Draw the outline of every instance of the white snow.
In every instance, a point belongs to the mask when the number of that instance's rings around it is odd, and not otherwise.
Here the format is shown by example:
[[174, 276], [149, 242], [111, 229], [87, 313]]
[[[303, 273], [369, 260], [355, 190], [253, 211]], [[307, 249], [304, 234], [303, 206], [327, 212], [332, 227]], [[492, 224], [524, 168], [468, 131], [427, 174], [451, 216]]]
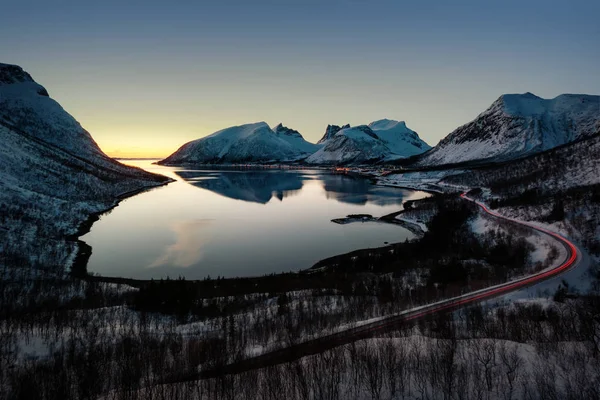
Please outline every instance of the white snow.
[[420, 165], [448, 164], [476, 160], [492, 159], [501, 160], [512, 159], [550, 149], [600, 132], [600, 96], [573, 94], [564, 94], [552, 99], [543, 99], [530, 93], [503, 95], [473, 121], [456, 129], [445, 138], [419, 161]]
[[415, 132], [407, 128], [405, 122], [383, 119], [369, 124], [344, 128], [340, 130], [332, 137], [324, 141], [324, 146], [315, 153], [308, 157], [306, 161], [313, 164], [341, 164], [352, 163], [357, 164], [379, 160], [389, 160], [407, 157], [427, 151], [431, 147], [420, 139]]
[[386, 119], [371, 122], [368, 126], [376, 133], [379, 138], [385, 142], [388, 147], [394, 154], [405, 157], [419, 154], [431, 148], [428, 144], [421, 140], [416, 133], [407, 127], [405, 122]]
[[300, 134], [295, 131], [280, 129], [276, 132], [269, 127], [265, 122], [254, 123], [231, 127], [216, 132], [208, 136], [187, 143], [161, 162], [167, 164], [206, 163], [270, 162], [291, 161], [303, 159], [318, 148], [318, 146], [305, 141]]

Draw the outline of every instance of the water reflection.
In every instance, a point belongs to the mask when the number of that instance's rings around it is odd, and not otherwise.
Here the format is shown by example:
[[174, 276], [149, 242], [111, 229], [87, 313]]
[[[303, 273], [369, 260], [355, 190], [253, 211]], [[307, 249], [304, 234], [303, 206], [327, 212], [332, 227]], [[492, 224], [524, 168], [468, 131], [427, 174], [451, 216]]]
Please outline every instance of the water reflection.
[[323, 185], [328, 199], [332, 198], [344, 203], [362, 205], [370, 203], [382, 206], [401, 204], [404, 200], [403, 191], [396, 188], [392, 188], [372, 185], [367, 179], [338, 174], [327, 174], [322, 177]]
[[386, 242], [402, 242], [414, 236], [401, 226], [374, 222], [342, 225], [331, 223], [332, 219], [351, 214], [364, 213], [379, 216], [398, 211], [402, 200], [421, 198], [426, 193], [372, 186], [368, 180], [319, 170], [232, 170], [218, 169], [193, 171], [189, 168], [157, 166], [148, 161], [134, 161], [133, 165], [176, 178], [177, 182], [126, 199], [108, 215], [104, 215], [82, 239], [94, 249], [87, 266], [88, 271], [107, 276], [119, 276], [145, 279], [184, 276], [188, 279], [201, 279], [207, 276], [253, 276], [308, 268], [321, 259], [361, 248], [382, 246]]
[[189, 183], [197, 187], [211, 191], [229, 198], [251, 202], [265, 204], [269, 202], [273, 196], [281, 200], [286, 197], [296, 194], [303, 186], [303, 175], [294, 171], [285, 172], [275, 171], [176, 171], [178, 175]]
[[194, 265], [202, 259], [204, 246], [210, 238], [209, 233], [207, 229], [213, 220], [207, 219], [195, 219], [197, 220], [181, 221], [174, 222], [170, 227], [175, 235], [175, 243], [166, 247], [163, 253], [153, 262], [147, 268], [154, 268], [168, 266], [181, 267], [186, 268]]
[[280, 200], [299, 193], [303, 186], [303, 181], [317, 178], [321, 180], [327, 199], [334, 199], [340, 202], [358, 205], [363, 205], [370, 203], [383, 206], [390, 205], [399, 205], [404, 201], [403, 192], [397, 189], [372, 185], [367, 179], [354, 176], [317, 171], [283, 171], [279, 170], [267, 171], [231, 171], [227, 170], [217, 171], [204, 171], [186, 170], [175, 173], [191, 185], [234, 199], [265, 204], [269, 202], [273, 196]]

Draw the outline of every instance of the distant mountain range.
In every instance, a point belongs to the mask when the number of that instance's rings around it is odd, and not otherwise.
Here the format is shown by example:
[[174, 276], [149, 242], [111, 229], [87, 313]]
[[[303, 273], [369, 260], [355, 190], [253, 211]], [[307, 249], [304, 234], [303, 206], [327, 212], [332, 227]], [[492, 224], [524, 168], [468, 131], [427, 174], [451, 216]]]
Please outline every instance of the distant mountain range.
[[[600, 96], [565, 94], [552, 99], [543, 99], [530, 93], [503, 95], [474, 120], [458, 128], [432, 148], [402, 121], [383, 119], [364, 125], [328, 125], [323, 136], [316, 144], [306, 141], [298, 131], [279, 124], [272, 128], [264, 122], [230, 127], [185, 144], [159, 164], [167, 165], [190, 164], [288, 163], [298, 162], [315, 165], [352, 165], [382, 163], [404, 160], [412, 167], [427, 167], [470, 162], [505, 161], [531, 155], [600, 133]], [[5, 147], [0, 150], [6, 155], [3, 160], [7, 166], [27, 140], [34, 141], [50, 152], [65, 152], [99, 171], [120, 177], [155, 180], [153, 176], [118, 163], [103, 153], [88, 132], [56, 102], [50, 98], [45, 88], [35, 82], [27, 72], [14, 65], [0, 64], [0, 127], [27, 139], [10, 144], [7, 136]], [[15, 177], [23, 172], [11, 171]]]
[[412, 167], [426, 167], [473, 162], [507, 161], [534, 154], [600, 133], [600, 96], [569, 94], [561, 95], [553, 99], [543, 99], [530, 93], [503, 95], [474, 120], [458, 128], [432, 148], [402, 121], [384, 119], [365, 125], [328, 125], [322, 138], [315, 144], [306, 141], [299, 132], [279, 124], [273, 129], [263, 122], [224, 129], [204, 138], [187, 143], [160, 164], [185, 164], [256, 163], [300, 162], [316, 165], [356, 165], [392, 162], [410, 158], [406, 163]]
[[322, 139], [316, 144], [307, 142], [298, 131], [286, 127], [281, 124], [272, 129], [264, 122], [249, 124], [227, 128], [200, 139], [186, 143], [174, 153], [158, 163], [165, 165], [192, 164], [262, 163], [295, 162], [305, 162], [311, 164], [343, 164], [382, 161], [408, 157], [431, 149], [414, 131], [407, 128], [404, 122], [383, 119], [370, 124], [352, 127], [348, 125], [341, 126], [329, 125]]

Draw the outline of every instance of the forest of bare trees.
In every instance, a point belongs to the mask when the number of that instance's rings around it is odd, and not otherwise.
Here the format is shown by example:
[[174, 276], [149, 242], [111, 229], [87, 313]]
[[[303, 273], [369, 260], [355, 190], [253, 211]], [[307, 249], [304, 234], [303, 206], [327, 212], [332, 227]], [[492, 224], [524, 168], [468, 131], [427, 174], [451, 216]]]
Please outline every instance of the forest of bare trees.
[[[427, 399], [595, 399], [600, 398], [600, 326], [598, 297], [584, 297], [560, 302], [522, 302], [493, 307], [475, 306], [453, 313], [442, 314], [376, 337], [355, 342], [291, 362], [239, 374], [180, 383], [168, 383], [182, 371], [209, 368], [237, 359], [249, 333], [244, 326], [224, 319], [213, 336], [201, 339], [191, 331], [181, 332], [174, 320], [169, 321], [157, 314], [137, 315], [122, 308], [108, 308], [91, 313], [75, 312], [42, 316], [2, 325], [1, 384], [10, 399], [46, 398], [51, 399], [178, 399], [182, 398], [229, 399], [385, 399], [404, 398]], [[56, 348], [49, 348], [47, 357], [18, 360], [16, 346], [35, 346], [39, 338], [54, 337]], [[293, 336], [281, 325], [281, 336]]]

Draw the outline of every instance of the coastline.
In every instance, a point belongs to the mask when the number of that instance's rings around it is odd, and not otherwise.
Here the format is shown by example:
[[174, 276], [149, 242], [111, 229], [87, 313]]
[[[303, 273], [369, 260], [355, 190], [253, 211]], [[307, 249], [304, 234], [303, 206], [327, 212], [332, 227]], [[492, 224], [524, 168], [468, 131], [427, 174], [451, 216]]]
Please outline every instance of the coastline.
[[102, 215], [116, 208], [123, 200], [141, 193], [162, 187], [174, 182], [174, 179], [168, 178], [164, 181], [150, 186], [144, 186], [140, 188], [122, 193], [117, 195], [113, 204], [107, 208], [89, 214], [87, 219], [81, 222], [74, 233], [64, 238], [68, 242], [73, 242], [77, 245], [77, 250], [74, 258], [70, 266], [70, 274], [75, 277], [82, 279], [87, 279], [91, 277], [87, 272], [87, 263], [92, 253], [92, 247], [79, 238], [89, 233], [94, 223], [98, 221]]
[[332, 219], [331, 222], [341, 225], [351, 224], [354, 223], [375, 222], [391, 224], [398, 225], [408, 230], [419, 238], [423, 236], [424, 232], [422, 228], [418, 224], [405, 220], [396, 219], [396, 216], [400, 215], [406, 211], [404, 209], [399, 211], [395, 212], [379, 217], [368, 216], [360, 217], [346, 216], [348, 217], [338, 218]]
[[[112, 276], [90, 275], [87, 271], [87, 264], [92, 252], [91, 246], [79, 238], [89, 232], [95, 222], [99, 220], [102, 215], [117, 207], [121, 201], [140, 193], [164, 186], [176, 180], [170, 179], [152, 186], [147, 186], [120, 194], [116, 198], [115, 203], [106, 209], [90, 214], [88, 218], [80, 224], [76, 232], [66, 238], [70, 241], [76, 242], [77, 252], [71, 265], [70, 274], [77, 278], [97, 282], [124, 284], [134, 287], [139, 287], [154, 280], [152, 279], [141, 279]], [[413, 240], [421, 238], [425, 232], [418, 224], [403, 220], [397, 220], [396, 216], [401, 214], [406, 210], [400, 210], [380, 217], [371, 217], [366, 221], [373, 222], [378, 222], [398, 225], [408, 230], [416, 236]], [[320, 268], [319, 264], [341, 256], [368, 251], [381, 250], [403, 242], [391, 242], [383, 246], [375, 248], [363, 248], [325, 258], [317, 262], [312, 266], [293, 272], [282, 272], [276, 275], [287, 275], [294, 274], [301, 276], [314, 273]], [[440, 192], [418, 188], [385, 184], [379, 183], [377, 176], [357, 171], [351, 171], [344, 174], [368, 179], [373, 185], [386, 186], [411, 190], [417, 190], [429, 193], [434, 196]], [[228, 279], [234, 280], [245, 279], [259, 280], [268, 278], [273, 280], [273, 275], [268, 274], [263, 276], [233, 277]], [[338, 223], [351, 223], [366, 220], [358, 219], [339, 218], [331, 221]], [[202, 282], [202, 279], [193, 279], [186, 282]]]
[[417, 240], [418, 239], [422, 238], [425, 232], [418, 224], [411, 222], [407, 220], [402, 220], [395, 218], [399, 215], [403, 214], [407, 210], [401, 210], [396, 212], [385, 215], [379, 218], [378, 220], [384, 222], [392, 224], [396, 224], [401, 226], [410, 231], [417, 236]]

